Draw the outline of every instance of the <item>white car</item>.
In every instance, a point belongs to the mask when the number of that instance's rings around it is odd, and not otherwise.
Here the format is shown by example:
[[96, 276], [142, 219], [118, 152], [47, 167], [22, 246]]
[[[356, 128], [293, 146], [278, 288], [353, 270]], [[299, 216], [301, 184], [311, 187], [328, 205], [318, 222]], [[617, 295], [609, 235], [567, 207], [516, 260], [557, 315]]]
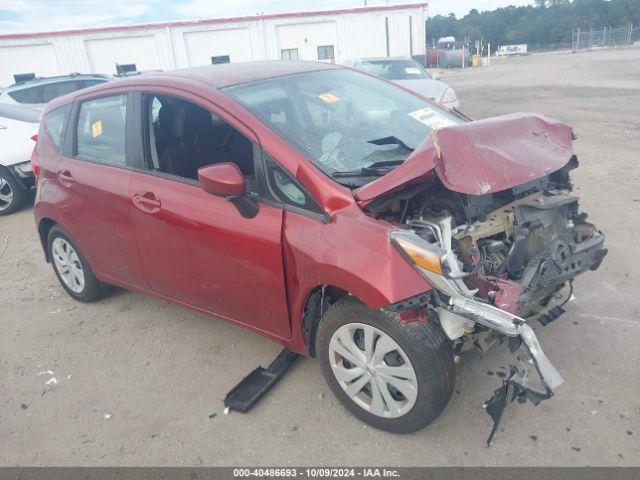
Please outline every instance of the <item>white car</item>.
[[363, 58], [347, 61], [344, 65], [384, 78], [437, 102], [449, 108], [459, 108], [459, 102], [453, 89], [433, 76], [418, 62], [410, 58]]
[[29, 197], [29, 192], [35, 187], [35, 179], [30, 160], [35, 144], [35, 136], [38, 132], [39, 121], [41, 113], [40, 109], [18, 105], [0, 104], [0, 158], [0, 216], [12, 213], [21, 207]]

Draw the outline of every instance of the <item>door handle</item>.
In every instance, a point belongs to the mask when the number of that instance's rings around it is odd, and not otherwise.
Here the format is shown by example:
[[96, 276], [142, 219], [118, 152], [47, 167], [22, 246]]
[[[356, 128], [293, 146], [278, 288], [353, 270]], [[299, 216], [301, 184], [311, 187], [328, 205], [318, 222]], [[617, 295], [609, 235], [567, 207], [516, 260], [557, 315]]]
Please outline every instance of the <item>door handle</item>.
[[134, 205], [141, 210], [148, 212], [155, 212], [160, 210], [161, 206], [161, 201], [151, 192], [147, 192], [142, 194], [134, 194], [133, 199]]
[[75, 185], [75, 180], [74, 178], [68, 170], [64, 170], [57, 173], [60, 183], [68, 187], [71, 187], [74, 183]]

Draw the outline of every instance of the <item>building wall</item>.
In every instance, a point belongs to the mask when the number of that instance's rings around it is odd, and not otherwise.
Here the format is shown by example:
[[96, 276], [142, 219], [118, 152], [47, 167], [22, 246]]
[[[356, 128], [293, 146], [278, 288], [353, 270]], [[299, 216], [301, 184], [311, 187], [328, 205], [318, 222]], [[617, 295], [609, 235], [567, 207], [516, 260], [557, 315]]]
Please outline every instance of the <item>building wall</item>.
[[0, 85], [13, 83], [13, 74], [32, 72], [39, 76], [48, 76], [75, 72], [115, 74], [115, 64], [135, 63], [139, 70], [167, 70], [211, 63], [211, 57], [228, 55], [231, 62], [281, 58], [281, 49], [297, 49], [300, 60], [318, 60], [318, 46], [333, 45], [336, 63], [358, 57], [423, 55], [425, 51], [425, 35], [426, 3], [401, 6], [397, 5], [341, 11], [284, 15], [269, 15], [239, 19], [202, 21], [132, 27], [97, 29], [71, 32], [25, 35], [0, 35]]

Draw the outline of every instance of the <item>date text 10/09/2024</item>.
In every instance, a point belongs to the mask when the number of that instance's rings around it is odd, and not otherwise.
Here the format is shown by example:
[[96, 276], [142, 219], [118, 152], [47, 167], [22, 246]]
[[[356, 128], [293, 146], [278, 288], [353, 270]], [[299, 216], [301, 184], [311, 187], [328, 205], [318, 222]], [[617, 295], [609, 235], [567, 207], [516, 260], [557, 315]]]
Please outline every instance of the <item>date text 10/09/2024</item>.
[[333, 478], [397, 478], [401, 476], [397, 470], [384, 468], [238, 468], [233, 470], [233, 476], [237, 478], [242, 477], [280, 477]]

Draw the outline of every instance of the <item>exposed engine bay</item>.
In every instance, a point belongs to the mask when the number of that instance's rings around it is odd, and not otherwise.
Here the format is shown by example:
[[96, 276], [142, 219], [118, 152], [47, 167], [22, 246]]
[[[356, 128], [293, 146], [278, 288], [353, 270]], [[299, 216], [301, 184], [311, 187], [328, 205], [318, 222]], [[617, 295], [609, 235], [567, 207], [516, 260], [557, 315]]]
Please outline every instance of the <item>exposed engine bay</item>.
[[[420, 296], [421, 305], [438, 321], [458, 353], [475, 347], [483, 351], [507, 338], [513, 354], [524, 344], [527, 353], [517, 358], [524, 361], [524, 368], [511, 367], [510, 375], [484, 406], [495, 424], [487, 442], [489, 446], [499, 426], [505, 407], [516, 399], [537, 403], [552, 396], [554, 389], [564, 381], [545, 355], [533, 330], [525, 319], [536, 316], [543, 326], [563, 314], [562, 305], [555, 305], [563, 289], [580, 273], [598, 268], [608, 250], [603, 248], [604, 236], [594, 225], [587, 222], [587, 215], [579, 211], [578, 198], [572, 194], [569, 172], [579, 165], [574, 155], [564, 167], [548, 175], [513, 188], [483, 195], [470, 195], [447, 190], [434, 175], [431, 181], [418, 183], [374, 200], [365, 207], [373, 215], [401, 226], [389, 236], [400, 252], [412, 262], [433, 287], [426, 301]], [[397, 312], [411, 307], [411, 300], [392, 306]], [[530, 365], [535, 365], [538, 375], [530, 375]]]
[[[436, 180], [411, 187], [400, 193], [373, 203], [366, 208], [392, 222], [404, 224], [429, 243], [446, 249], [446, 243], [451, 242], [451, 248], [459, 267], [458, 275], [470, 291], [475, 291], [475, 296], [511, 313], [526, 317], [537, 313], [547, 305], [553, 294], [574, 277], [586, 270], [598, 267], [606, 253], [603, 247], [604, 235], [588, 222], [586, 214], [579, 212], [578, 198], [570, 194], [572, 188], [568, 172], [579, 164], [574, 156], [564, 168], [547, 176], [505, 191], [479, 196], [460, 194], [443, 188]], [[440, 223], [449, 216], [451, 220], [450, 239], [445, 238]]]

